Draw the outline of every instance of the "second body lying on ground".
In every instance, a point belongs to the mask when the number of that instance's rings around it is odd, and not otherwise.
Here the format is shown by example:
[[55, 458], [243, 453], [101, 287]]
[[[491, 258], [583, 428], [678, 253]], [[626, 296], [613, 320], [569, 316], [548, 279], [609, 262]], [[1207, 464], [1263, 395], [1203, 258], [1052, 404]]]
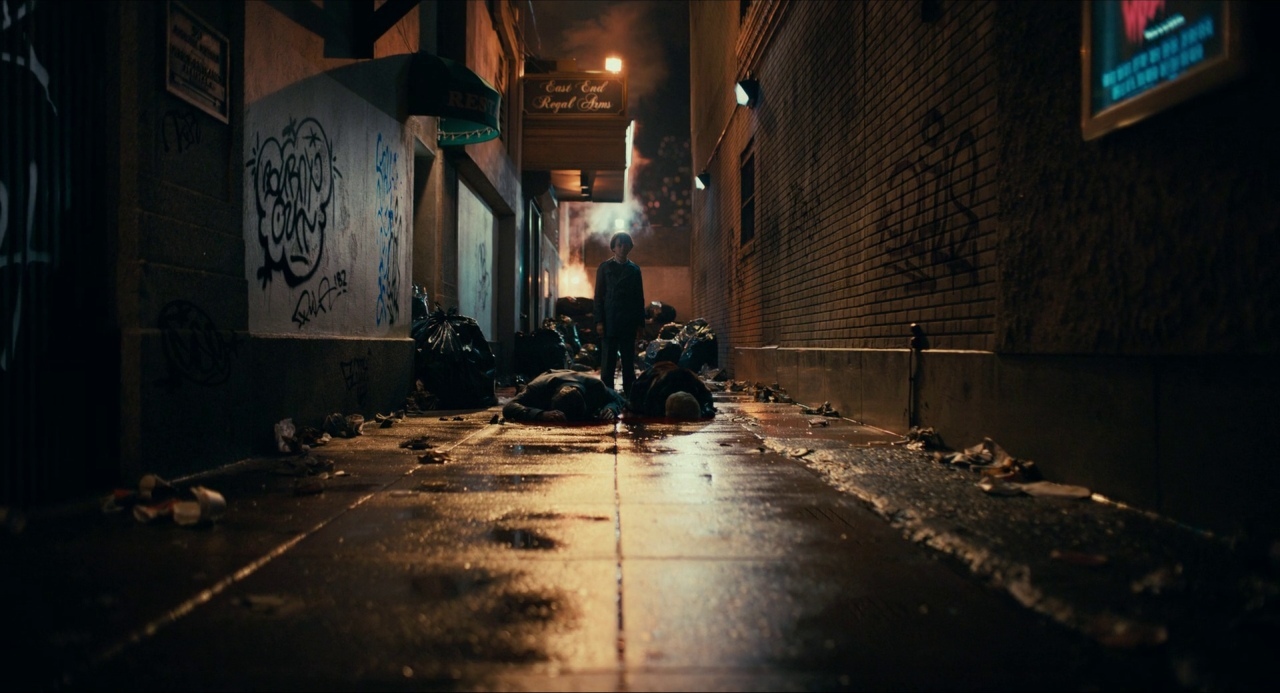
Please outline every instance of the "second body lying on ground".
[[627, 407], [629, 411], [646, 416], [685, 419], [712, 417], [715, 413], [712, 394], [695, 372], [670, 361], [659, 361], [637, 378], [627, 393]]

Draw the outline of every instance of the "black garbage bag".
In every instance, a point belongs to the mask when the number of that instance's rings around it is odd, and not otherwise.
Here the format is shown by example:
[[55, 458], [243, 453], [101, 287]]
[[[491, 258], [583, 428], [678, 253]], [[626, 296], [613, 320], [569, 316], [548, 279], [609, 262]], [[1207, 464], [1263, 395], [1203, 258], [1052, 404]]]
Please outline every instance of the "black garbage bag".
[[416, 343], [415, 371], [425, 388], [438, 397], [438, 407], [446, 409], [477, 408], [495, 405], [496, 360], [482, 331], [474, 319], [458, 314], [454, 307], [447, 313], [438, 307], [427, 319], [414, 322], [411, 333]]
[[572, 317], [583, 316], [592, 313], [594, 309], [594, 302], [593, 298], [587, 297], [561, 297], [556, 300], [555, 306], [557, 314]]
[[670, 340], [657, 339], [650, 342], [647, 346], [644, 361], [647, 366], [651, 366], [660, 361], [670, 361], [675, 362], [679, 360], [683, 350], [680, 344], [676, 341]]
[[684, 346], [678, 360], [678, 365], [698, 372], [705, 366], [714, 367], [718, 366], [718, 347], [715, 334], [708, 329], [704, 329], [695, 333]]
[[548, 326], [547, 323], [551, 323], [550, 326], [559, 331], [571, 355], [575, 355], [582, 349], [582, 344], [577, 327], [573, 320], [565, 316], [563, 316], [556, 320], [549, 319], [544, 322], [544, 326]]
[[658, 333], [658, 339], [673, 340], [679, 335], [684, 326], [682, 323], [670, 322], [661, 327]]
[[[517, 332], [515, 348], [515, 369], [528, 380], [532, 380], [535, 376], [550, 370], [568, 368], [572, 363], [570, 351], [560, 332], [552, 327], [544, 326], [527, 337]], [[554, 322], [546, 321], [544, 325]]]
[[575, 365], [582, 366], [592, 369], [600, 367], [599, 347], [595, 344], [588, 343], [583, 345], [580, 351], [575, 356], [573, 360]]

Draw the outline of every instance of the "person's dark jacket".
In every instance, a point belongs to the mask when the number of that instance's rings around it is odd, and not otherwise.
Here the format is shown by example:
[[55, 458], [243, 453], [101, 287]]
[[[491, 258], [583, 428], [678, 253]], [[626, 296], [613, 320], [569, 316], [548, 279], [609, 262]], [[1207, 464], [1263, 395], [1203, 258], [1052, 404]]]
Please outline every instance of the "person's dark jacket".
[[664, 417], [666, 413], [665, 407], [667, 398], [672, 394], [683, 391], [693, 395], [699, 403], [704, 418], [714, 416], [715, 409], [711, 392], [694, 371], [670, 361], [659, 361], [639, 376], [627, 393], [627, 406], [630, 411], [646, 416], [657, 417]]
[[597, 270], [594, 299], [595, 321], [604, 323], [605, 336], [633, 336], [636, 330], [643, 325], [646, 317], [642, 276], [639, 266], [629, 260], [624, 264], [610, 259], [603, 262]]
[[624, 402], [621, 396], [607, 387], [598, 378], [571, 370], [552, 370], [538, 376], [527, 384], [526, 389], [504, 406], [503, 415], [506, 419], [516, 421], [534, 421], [545, 411], [551, 408], [551, 400], [564, 385], [572, 385], [583, 393], [588, 418], [600, 421], [600, 413], [606, 409], [612, 410], [615, 415], [620, 413]]

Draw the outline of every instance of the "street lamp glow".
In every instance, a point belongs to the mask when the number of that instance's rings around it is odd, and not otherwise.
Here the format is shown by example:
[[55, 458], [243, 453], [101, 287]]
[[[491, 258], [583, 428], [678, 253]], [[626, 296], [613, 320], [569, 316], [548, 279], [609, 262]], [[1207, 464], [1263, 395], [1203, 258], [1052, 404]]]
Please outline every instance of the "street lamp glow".
[[610, 72], [615, 73], [621, 72], [622, 68], [622, 60], [617, 57], [608, 57], [605, 61], [605, 69]]

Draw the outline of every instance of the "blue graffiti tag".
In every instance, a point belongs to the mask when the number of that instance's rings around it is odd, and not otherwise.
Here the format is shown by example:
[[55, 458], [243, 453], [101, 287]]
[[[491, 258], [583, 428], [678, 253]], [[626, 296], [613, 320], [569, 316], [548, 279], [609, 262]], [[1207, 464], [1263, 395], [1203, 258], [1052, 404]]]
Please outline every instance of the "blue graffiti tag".
[[378, 133], [375, 162], [377, 205], [376, 214], [380, 247], [377, 279], [379, 288], [375, 313], [376, 325], [394, 324], [399, 316], [399, 286], [400, 282], [399, 229], [403, 222], [397, 192], [399, 180], [398, 153], [392, 152], [390, 147], [384, 144], [382, 135]]

